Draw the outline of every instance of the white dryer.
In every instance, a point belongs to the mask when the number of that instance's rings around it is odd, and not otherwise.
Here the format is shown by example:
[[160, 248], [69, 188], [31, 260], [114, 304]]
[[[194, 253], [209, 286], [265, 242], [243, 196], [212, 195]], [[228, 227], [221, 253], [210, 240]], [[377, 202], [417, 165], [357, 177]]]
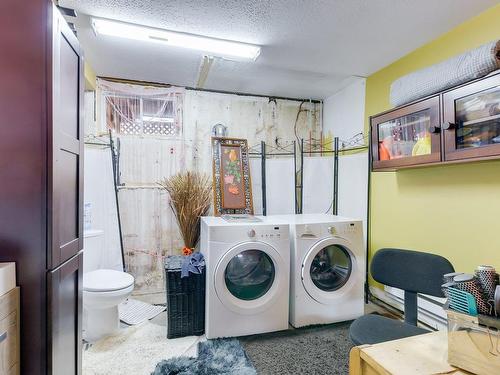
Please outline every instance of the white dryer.
[[218, 217], [203, 217], [201, 225], [201, 237], [200, 250], [205, 257], [206, 267], [206, 299], [205, 330], [207, 339], [247, 335], [288, 329], [290, 253], [289, 236], [289, 225], [279, 220], [272, 221], [261, 217], [262, 222], [232, 223]]
[[305, 214], [280, 216], [290, 224], [291, 235], [290, 312], [290, 324], [295, 327], [299, 327], [316, 324], [326, 324], [354, 319], [364, 314], [365, 254], [363, 243], [362, 221], [338, 216], [323, 214]]

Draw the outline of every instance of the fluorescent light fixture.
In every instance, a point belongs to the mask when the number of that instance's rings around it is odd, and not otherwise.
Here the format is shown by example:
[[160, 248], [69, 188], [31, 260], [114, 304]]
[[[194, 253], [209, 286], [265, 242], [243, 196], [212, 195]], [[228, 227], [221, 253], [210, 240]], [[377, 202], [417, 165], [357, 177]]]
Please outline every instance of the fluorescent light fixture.
[[142, 116], [142, 120], [146, 122], [151, 122], [170, 123], [174, 123], [174, 118], [168, 117], [162, 117], [146, 116]]
[[106, 19], [96, 18], [92, 18], [91, 23], [95, 33], [98, 34], [118, 37], [136, 40], [160, 43], [172, 46], [197, 50], [202, 51], [215, 56], [226, 57], [233, 57], [254, 60], [259, 56], [261, 48], [259, 46], [243, 43], [188, 34], [153, 28]]

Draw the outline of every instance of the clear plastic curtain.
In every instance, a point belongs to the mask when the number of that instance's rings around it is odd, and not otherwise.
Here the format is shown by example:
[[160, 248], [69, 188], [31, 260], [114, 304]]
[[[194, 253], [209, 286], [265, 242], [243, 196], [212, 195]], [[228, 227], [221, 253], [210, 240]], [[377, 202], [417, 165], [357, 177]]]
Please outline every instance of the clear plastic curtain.
[[128, 270], [136, 279], [135, 295], [143, 295], [146, 300], [153, 303], [164, 303], [163, 261], [165, 256], [175, 253], [183, 246], [174, 216], [169, 206], [167, 193], [159, 187], [158, 182], [186, 169], [186, 149], [182, 125], [182, 105], [184, 98], [184, 89], [175, 87], [154, 87], [112, 82], [100, 79], [98, 85], [101, 109], [101, 118], [107, 129], [111, 129], [117, 150], [117, 169], [118, 173], [120, 214], [126, 265]]

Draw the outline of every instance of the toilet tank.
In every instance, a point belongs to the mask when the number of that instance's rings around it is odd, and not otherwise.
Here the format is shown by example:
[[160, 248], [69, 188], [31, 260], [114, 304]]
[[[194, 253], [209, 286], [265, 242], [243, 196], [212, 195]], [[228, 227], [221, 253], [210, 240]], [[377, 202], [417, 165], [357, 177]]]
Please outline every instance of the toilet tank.
[[104, 231], [97, 229], [93, 229], [89, 230], [84, 230], [84, 240], [83, 263], [83, 269], [84, 273], [96, 270], [101, 268], [102, 259], [103, 257]]

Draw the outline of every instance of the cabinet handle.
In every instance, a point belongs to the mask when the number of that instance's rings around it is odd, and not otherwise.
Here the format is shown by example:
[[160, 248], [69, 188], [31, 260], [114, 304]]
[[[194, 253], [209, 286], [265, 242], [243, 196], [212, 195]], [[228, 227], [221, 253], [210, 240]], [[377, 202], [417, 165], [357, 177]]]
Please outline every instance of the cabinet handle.
[[0, 343], [1, 343], [7, 339], [7, 331], [3, 333], [0, 336]]
[[431, 125], [429, 128], [429, 132], [433, 134], [436, 134], [440, 132], [441, 128], [441, 127], [437, 125], [435, 126]]
[[442, 128], [445, 130], [451, 130], [456, 128], [456, 124], [451, 122], [445, 122], [444, 124], [443, 122]]

